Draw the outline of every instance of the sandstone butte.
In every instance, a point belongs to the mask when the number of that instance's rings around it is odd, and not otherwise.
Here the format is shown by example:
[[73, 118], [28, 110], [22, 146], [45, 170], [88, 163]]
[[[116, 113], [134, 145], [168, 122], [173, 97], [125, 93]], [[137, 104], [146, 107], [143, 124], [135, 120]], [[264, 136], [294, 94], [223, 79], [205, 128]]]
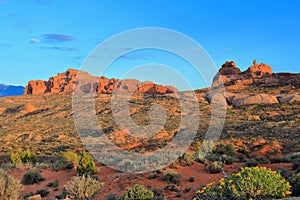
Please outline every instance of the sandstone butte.
[[78, 82], [77, 79], [78, 74], [80, 73], [80, 80], [83, 79], [82, 82], [86, 81], [86, 83], [82, 84], [80, 88], [85, 91], [93, 92], [102, 93], [108, 94], [113, 92], [114, 90], [120, 92], [133, 92], [149, 94], [166, 94], [179, 92], [176, 88], [171, 86], [164, 86], [156, 84], [152, 82], [141, 82], [138, 80], [131, 79], [121, 80], [115, 79], [113, 78], [109, 79], [105, 77], [97, 77], [89, 75], [88, 73], [73, 69], [68, 69], [65, 73], [60, 73], [56, 76], [50, 77], [48, 81], [42, 80], [30, 80], [25, 88], [24, 94], [44, 94], [48, 93], [52, 94], [69, 93], [73, 91], [74, 85]]

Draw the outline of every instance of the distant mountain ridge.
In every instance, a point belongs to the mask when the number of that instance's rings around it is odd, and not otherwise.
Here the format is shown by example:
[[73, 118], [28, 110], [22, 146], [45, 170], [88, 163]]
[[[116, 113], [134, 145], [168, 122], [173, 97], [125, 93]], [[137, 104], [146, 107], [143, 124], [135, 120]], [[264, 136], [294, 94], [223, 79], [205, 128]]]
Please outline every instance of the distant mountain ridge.
[[24, 89], [26, 89], [22, 86], [18, 86], [8, 85], [0, 84], [0, 97], [11, 96], [18, 96], [23, 94], [24, 93]]

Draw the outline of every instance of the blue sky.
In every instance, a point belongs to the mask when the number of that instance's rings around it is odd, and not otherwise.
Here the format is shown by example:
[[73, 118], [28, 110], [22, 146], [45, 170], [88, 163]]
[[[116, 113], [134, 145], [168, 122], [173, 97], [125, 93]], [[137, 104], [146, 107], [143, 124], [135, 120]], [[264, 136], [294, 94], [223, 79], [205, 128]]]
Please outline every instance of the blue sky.
[[[45, 79], [69, 68], [79, 69], [86, 56], [100, 43], [113, 35], [130, 29], [146, 27], [161, 27], [176, 30], [192, 38], [204, 47], [218, 67], [227, 60], [234, 60], [243, 71], [250, 66], [255, 57], [259, 61], [271, 65], [274, 72], [299, 72], [300, 66], [300, 1], [294, 0], [281, 1], [283, 0], [255, 0], [247, 1], [243, 0], [205, 1], [200, 0], [188, 1], [154, 0], [150, 1], [142, 0], [93, 0], [87, 1], [71, 0], [0, 0], [0, 83], [18, 85], [26, 85], [27, 81], [33, 79]], [[193, 76], [193, 70], [187, 70], [188, 64], [176, 57], [162, 52], [147, 50], [128, 54], [120, 58], [116, 63], [105, 75], [119, 78], [133, 66], [154, 62], [171, 65], [188, 79], [194, 89], [203, 87], [203, 81]], [[172, 84], [172, 81], [164, 80], [158, 82], [165, 84]]]

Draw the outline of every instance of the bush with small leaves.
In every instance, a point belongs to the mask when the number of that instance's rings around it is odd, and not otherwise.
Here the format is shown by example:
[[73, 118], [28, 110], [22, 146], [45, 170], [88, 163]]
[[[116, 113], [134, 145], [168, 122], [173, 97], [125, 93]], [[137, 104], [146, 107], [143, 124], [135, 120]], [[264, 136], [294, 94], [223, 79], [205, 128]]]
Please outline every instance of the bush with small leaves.
[[18, 200], [20, 197], [21, 184], [20, 183], [18, 180], [16, 180], [10, 176], [5, 172], [0, 169], [0, 199], [3, 200]]
[[297, 174], [289, 177], [288, 180], [291, 185], [292, 195], [295, 196], [300, 196], [300, 173]]
[[42, 196], [40, 197], [45, 197], [46, 196], [50, 193], [49, 190], [45, 189], [40, 189], [42, 190], [38, 190], [36, 193], [37, 196], [38, 194]]
[[179, 174], [173, 170], [167, 170], [167, 171], [163, 173], [162, 180], [169, 182], [167, 183], [172, 183], [176, 184], [181, 182], [181, 175]]
[[109, 194], [105, 197], [105, 200], [123, 200], [123, 197], [118, 196], [117, 194], [111, 193]]
[[214, 148], [212, 152], [220, 155], [226, 154], [227, 155], [234, 157], [236, 156], [236, 152], [234, 148], [231, 144], [227, 144], [219, 143], [221, 144], [217, 144]]
[[213, 164], [212, 162], [210, 166], [209, 164], [209, 169], [210, 173], [215, 174], [213, 173], [218, 173], [222, 171], [223, 163], [219, 161], [214, 161]]
[[68, 162], [73, 162], [74, 165], [77, 165], [78, 163], [78, 155], [76, 153], [69, 151], [67, 153], [66, 151], [63, 155], [63, 159]]
[[182, 154], [183, 155], [179, 157], [180, 163], [184, 166], [189, 166], [193, 165], [195, 160], [194, 158], [194, 154], [190, 152], [186, 152]]
[[48, 184], [45, 186], [50, 187], [54, 187], [54, 188], [58, 186], [59, 185], [59, 181], [57, 180], [56, 180], [53, 182], [46, 183]]
[[19, 165], [26, 164], [36, 164], [38, 161], [37, 156], [33, 153], [27, 150], [25, 151], [17, 150], [19, 151], [17, 151], [12, 154], [11, 155], [11, 162], [14, 164], [21, 164]]
[[194, 182], [194, 177], [190, 177], [189, 180], [189, 182]]
[[250, 151], [248, 147], [244, 144], [237, 150], [237, 152], [248, 156]]
[[277, 172], [272, 170], [265, 167], [247, 167], [245, 168], [241, 168], [241, 171], [235, 174], [231, 174], [227, 179], [222, 178], [217, 184], [213, 182], [206, 185], [200, 188], [197, 192], [197, 199], [207, 199], [211, 200], [226, 199], [238, 200], [243, 199], [263, 199], [284, 198], [288, 197], [291, 193], [291, 187], [289, 183]]
[[139, 184], [137, 184], [130, 188], [127, 188], [123, 195], [123, 199], [126, 200], [152, 200], [154, 197], [154, 193], [150, 190], [143, 188], [145, 187]]
[[88, 174], [94, 173], [95, 171], [95, 163], [92, 156], [88, 154], [87, 154], [84, 150], [80, 156], [77, 168], [77, 173], [78, 171], [79, 175]]
[[245, 164], [242, 166], [247, 167], [255, 167], [259, 165], [258, 161], [257, 160], [252, 158], [253, 159], [247, 159]]
[[68, 198], [79, 200], [85, 200], [90, 198], [94, 196], [92, 195], [95, 195], [97, 191], [99, 191], [103, 183], [100, 182], [94, 179], [89, 176], [80, 176], [76, 177], [73, 177], [71, 181], [67, 182], [65, 186], [65, 189], [67, 193]]
[[34, 169], [29, 170], [28, 172], [23, 175], [22, 180], [22, 184], [27, 185], [38, 183], [45, 180], [45, 178], [41, 176], [40, 172]]

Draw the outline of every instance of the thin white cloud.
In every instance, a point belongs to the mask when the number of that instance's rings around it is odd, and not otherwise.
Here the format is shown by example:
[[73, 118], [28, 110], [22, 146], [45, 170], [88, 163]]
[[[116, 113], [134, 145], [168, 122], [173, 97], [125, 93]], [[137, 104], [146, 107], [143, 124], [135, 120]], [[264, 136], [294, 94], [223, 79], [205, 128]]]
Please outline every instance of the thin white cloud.
[[28, 41], [31, 43], [39, 43], [40, 41], [40, 40], [36, 38], [33, 38]]

